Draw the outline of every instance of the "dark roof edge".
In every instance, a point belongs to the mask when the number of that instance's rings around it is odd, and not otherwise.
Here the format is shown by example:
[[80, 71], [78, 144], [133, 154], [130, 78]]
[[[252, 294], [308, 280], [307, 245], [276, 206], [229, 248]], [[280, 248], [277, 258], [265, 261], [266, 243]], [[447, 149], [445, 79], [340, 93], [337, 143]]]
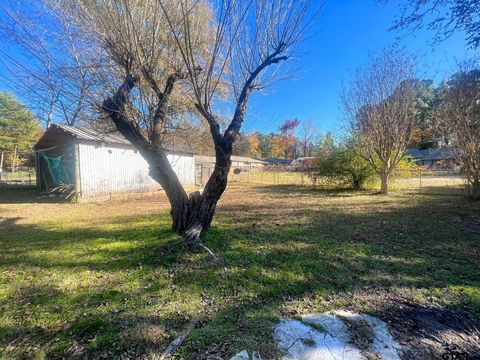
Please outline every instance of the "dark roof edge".
[[[103, 134], [90, 128], [88, 132], [80, 128], [74, 128], [70, 126], [59, 124], [50, 124], [34, 146], [35, 149], [46, 135], [50, 129], [56, 128], [57, 129], [61, 129], [78, 142], [83, 143], [103, 143], [128, 148], [137, 149], [128, 140], [119, 133], [113, 134]], [[164, 147], [165, 152], [174, 154], [179, 153], [194, 155], [194, 151], [183, 149], [178, 149], [174, 147]]]

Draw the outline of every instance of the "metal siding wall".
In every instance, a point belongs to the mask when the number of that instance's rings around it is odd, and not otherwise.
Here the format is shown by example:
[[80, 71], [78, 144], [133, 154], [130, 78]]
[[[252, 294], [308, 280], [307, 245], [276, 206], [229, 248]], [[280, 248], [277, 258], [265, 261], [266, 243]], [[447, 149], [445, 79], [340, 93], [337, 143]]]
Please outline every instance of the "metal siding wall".
[[185, 155], [178, 155], [168, 154], [167, 157], [174, 170], [178, 177], [181, 183], [186, 186], [191, 186], [195, 185], [195, 164], [193, 154], [191, 156]]
[[[123, 192], [139, 192], [160, 189], [160, 185], [149, 176], [149, 167], [146, 161], [142, 158], [140, 154], [132, 149], [125, 149], [105, 146], [99, 147], [88, 144], [79, 144], [79, 151], [81, 186], [82, 197], [90, 197], [96, 194], [103, 194]], [[194, 185], [194, 163], [193, 156], [183, 155], [168, 155], [169, 160], [183, 185]]]

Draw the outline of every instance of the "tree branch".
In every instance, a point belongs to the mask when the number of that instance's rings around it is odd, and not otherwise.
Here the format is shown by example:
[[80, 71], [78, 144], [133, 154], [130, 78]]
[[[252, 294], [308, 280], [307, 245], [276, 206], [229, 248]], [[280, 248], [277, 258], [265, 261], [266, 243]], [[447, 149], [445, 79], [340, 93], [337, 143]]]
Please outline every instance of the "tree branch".
[[283, 47], [282, 42], [273, 53], [266, 57], [266, 58], [250, 75], [246, 81], [239, 96], [234, 116], [223, 137], [227, 143], [233, 143], [241, 128], [245, 116], [247, 103], [252, 90], [255, 88], [255, 80], [263, 70], [269, 66], [288, 59], [288, 56], [279, 56]]
[[138, 81], [138, 77], [135, 77], [130, 74], [127, 74], [125, 80], [112, 97], [108, 97], [102, 104], [102, 109], [111, 119], [114, 123], [118, 131], [135, 146], [141, 148], [148, 148], [148, 143], [144, 136], [142, 135], [139, 127], [136, 123], [129, 121], [125, 115], [125, 107], [129, 99], [129, 95], [131, 91], [135, 86]]

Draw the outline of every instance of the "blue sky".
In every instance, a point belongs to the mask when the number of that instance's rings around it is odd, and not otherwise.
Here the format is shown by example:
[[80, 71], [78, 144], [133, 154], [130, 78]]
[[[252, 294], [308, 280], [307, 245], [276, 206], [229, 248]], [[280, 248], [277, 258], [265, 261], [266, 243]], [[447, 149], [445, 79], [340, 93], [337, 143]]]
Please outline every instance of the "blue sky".
[[[321, 132], [340, 129], [341, 125], [341, 111], [339, 107], [339, 95], [342, 85], [353, 71], [364, 64], [369, 52], [376, 51], [391, 45], [400, 37], [399, 44], [404, 47], [411, 53], [416, 55], [419, 61], [419, 77], [433, 79], [439, 81], [447, 76], [454, 69], [456, 62], [471, 58], [474, 53], [468, 50], [462, 34], [458, 34], [435, 46], [431, 42], [434, 33], [426, 31], [419, 31], [413, 34], [404, 34], [388, 31], [400, 11], [399, 5], [407, 0], [390, 0], [385, 4], [381, 4], [375, 0], [328, 0], [321, 16], [315, 36], [304, 42], [301, 49], [305, 54], [297, 60], [295, 65], [300, 69], [296, 80], [289, 80], [278, 83], [261, 94], [254, 95], [248, 107], [248, 114], [243, 129], [243, 134], [257, 130], [266, 133], [277, 131], [279, 126], [285, 119], [298, 117], [302, 122], [310, 118]], [[6, 87], [0, 77], [0, 89]], [[2, 69], [0, 64], [0, 74], [7, 75]]]
[[275, 132], [284, 119], [297, 117], [301, 120], [312, 119], [317, 128], [324, 132], [341, 128], [341, 112], [339, 108], [339, 93], [343, 83], [356, 68], [363, 65], [370, 51], [377, 51], [392, 44], [401, 36], [398, 43], [419, 59], [419, 76], [439, 81], [447, 76], [454, 68], [457, 61], [465, 60], [474, 54], [468, 50], [461, 33], [433, 47], [431, 41], [433, 32], [422, 31], [411, 34], [404, 34], [388, 31], [399, 12], [399, 0], [391, 0], [386, 4], [379, 4], [372, 0], [329, 0], [326, 5], [322, 14], [317, 35], [303, 44], [303, 48], [307, 53], [298, 60], [301, 70], [298, 76], [298, 80], [282, 82], [267, 90], [265, 94], [257, 95], [252, 99], [248, 109], [249, 113], [244, 126], [244, 132], [259, 130], [263, 132]]

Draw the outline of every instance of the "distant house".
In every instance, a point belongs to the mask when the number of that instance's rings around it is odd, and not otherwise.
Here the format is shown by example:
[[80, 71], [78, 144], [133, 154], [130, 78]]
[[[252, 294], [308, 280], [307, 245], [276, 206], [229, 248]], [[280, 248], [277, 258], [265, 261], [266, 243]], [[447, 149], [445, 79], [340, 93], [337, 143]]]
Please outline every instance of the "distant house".
[[[195, 155], [195, 183], [200, 186], [205, 185], [214, 169], [216, 161], [215, 157], [213, 156]], [[232, 163], [231, 167], [231, 171], [248, 171], [263, 168], [267, 163], [264, 161], [249, 157], [239, 156], [231, 156]]]
[[262, 160], [267, 163], [268, 166], [273, 166], [286, 167], [290, 165], [292, 161], [293, 160], [282, 158], [269, 157]]
[[424, 166], [446, 168], [451, 168], [455, 167], [458, 163], [458, 158], [455, 149], [449, 148], [443, 148], [439, 149], [429, 149], [425, 150], [413, 149], [408, 150], [407, 153], [410, 157], [414, 159], [415, 163], [420, 166]]
[[[104, 134], [89, 128], [76, 128], [64, 125], [53, 124], [49, 126], [35, 146], [37, 170], [37, 185], [39, 193], [47, 193], [60, 185], [73, 185], [81, 198], [90, 198], [112, 193], [141, 192], [161, 189], [160, 185], [150, 177], [148, 164], [133, 146], [119, 132]], [[194, 155], [192, 151], [171, 148], [166, 150], [167, 156], [182, 184], [186, 186], [193, 186], [195, 181]]]
[[312, 169], [314, 166], [316, 157], [299, 157], [291, 162], [289, 166], [292, 168], [296, 170], [305, 170]]

